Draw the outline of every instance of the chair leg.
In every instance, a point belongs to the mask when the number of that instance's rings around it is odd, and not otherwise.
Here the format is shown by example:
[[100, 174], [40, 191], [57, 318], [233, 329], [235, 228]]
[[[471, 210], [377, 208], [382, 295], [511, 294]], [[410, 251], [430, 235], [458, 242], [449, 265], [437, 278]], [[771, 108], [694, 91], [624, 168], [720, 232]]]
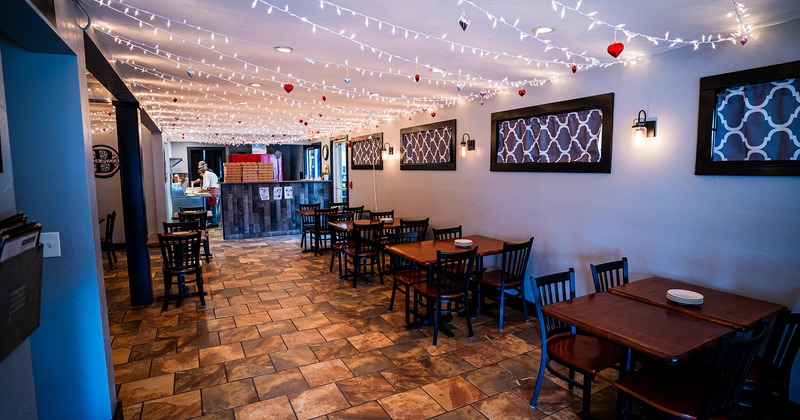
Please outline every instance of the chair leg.
[[540, 360], [540, 364], [533, 395], [531, 401], [530, 408], [536, 408], [538, 400], [538, 398], [541, 388], [545, 374], [545, 370], [547, 363], [547, 355], [542, 353]]
[[525, 297], [525, 287], [523, 282], [520, 286], [519, 290], [519, 294], [521, 298], [521, 303], [523, 307], [523, 310], [525, 322], [529, 322], [530, 321], [528, 313], [527, 302], [526, 298]]
[[[439, 300], [438, 295], [434, 302], [435, 307], [433, 308], [434, 312], [434, 327], [433, 346], [437, 346], [438, 335], [439, 331], [440, 313], [440, 307], [441, 303]], [[429, 303], [430, 302], [431, 298], [428, 298]]]
[[357, 282], [360, 275], [362, 260], [358, 257], [354, 257], [353, 261], [354, 269], [353, 288], [355, 289], [357, 286]]
[[[378, 267], [378, 273], [381, 286], [382, 285], [384, 284], [383, 275], [382, 264], [383, 266], [383, 261], [378, 261], [377, 265]], [[375, 259], [373, 257], [372, 262], [373, 260], [373, 264], [375, 263]]]
[[396, 279], [393, 282], [392, 290], [389, 307], [388, 310], [389, 312], [393, 312], [393, 309], [398, 283]]
[[196, 282], [198, 293], [202, 307], [205, 307], [206, 303], [205, 303], [203, 287], [203, 279], [201, 274], [198, 274], [196, 278]]
[[499, 331], [503, 331], [504, 315], [504, 310], [505, 292], [504, 287], [501, 286], [500, 290], [499, 303], [500, 307], [499, 308]]
[[178, 280], [177, 284], [178, 288], [178, 295], [177, 299], [176, 308], [180, 308], [183, 299], [185, 294], [184, 287], [185, 289], [185, 277], [183, 276], [178, 276]]
[[582, 407], [583, 411], [582, 415], [582, 419], [587, 420], [591, 419], [590, 413], [591, 391], [591, 384], [593, 379], [593, 375], [588, 374], [584, 374], [583, 389], [583, 398]]
[[111, 252], [115, 263], [119, 262], [118, 261], [118, 259], [116, 255], [115, 249], [113, 247], [113, 243], [112, 245]]
[[163, 281], [164, 285], [164, 289], [163, 302], [162, 311], [167, 311], [168, 309], [169, 292], [170, 292], [172, 280], [170, 275], [167, 275], [165, 272]]
[[333, 270], [334, 262], [336, 251], [332, 250], [331, 253], [330, 267], [329, 270], [331, 273]]
[[113, 268], [114, 264], [112, 257], [111, 251], [112, 250], [108, 249], [106, 251], [108, 262], [109, 260], [109, 268]]
[[207, 238], [206, 239], [203, 243], [205, 254], [206, 262], [209, 263], [210, 263], [210, 258], [211, 258], [209, 242]]
[[465, 292], [464, 299], [464, 312], [467, 323], [468, 328], [469, 338], [473, 338], [475, 336], [474, 335], [470, 313], [469, 300], [468, 293]]
[[[406, 324], [409, 324], [410, 318], [410, 298], [409, 296], [411, 292], [411, 286], [409, 285], [405, 285], [405, 304], [406, 302], [405, 314]], [[416, 320], [416, 313], [415, 315], [415, 322]], [[415, 309], [416, 311], [416, 306]]]

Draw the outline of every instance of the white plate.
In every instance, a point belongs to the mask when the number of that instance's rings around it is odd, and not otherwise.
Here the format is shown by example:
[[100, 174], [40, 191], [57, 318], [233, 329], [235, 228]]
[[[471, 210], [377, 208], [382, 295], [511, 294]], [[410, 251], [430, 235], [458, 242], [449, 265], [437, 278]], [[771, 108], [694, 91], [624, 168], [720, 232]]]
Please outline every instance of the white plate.
[[391, 218], [381, 218], [380, 220], [384, 223], [392, 223], [393, 221], [393, 219]]
[[699, 305], [703, 303], [704, 299], [703, 295], [699, 293], [687, 290], [679, 289], [671, 289], [667, 291], [667, 298], [671, 301], [684, 305]]
[[472, 246], [473, 242], [472, 240], [466, 239], [455, 239], [454, 242], [455, 246], [460, 247], [464, 247], [464, 248]]

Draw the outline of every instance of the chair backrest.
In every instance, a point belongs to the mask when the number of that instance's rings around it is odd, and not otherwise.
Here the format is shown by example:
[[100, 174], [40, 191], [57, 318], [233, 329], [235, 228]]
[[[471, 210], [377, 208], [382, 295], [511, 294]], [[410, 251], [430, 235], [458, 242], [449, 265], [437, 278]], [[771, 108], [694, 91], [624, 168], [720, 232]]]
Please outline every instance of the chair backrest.
[[782, 387], [787, 385], [790, 377], [794, 361], [800, 348], [800, 313], [791, 313], [787, 311], [780, 311], [772, 328], [763, 356], [757, 381], [762, 384], [769, 382], [776, 384]]
[[105, 237], [103, 238], [106, 242], [113, 243], [113, 235], [116, 215], [116, 211], [113, 211], [107, 215], [106, 220], [106, 224]]
[[623, 284], [629, 283], [628, 268], [628, 258], [624, 256], [621, 260], [608, 262], [596, 265], [590, 264], [595, 290], [597, 292], [602, 292], [606, 291], [610, 288]]
[[362, 206], [352, 207], [346, 207], [344, 211], [349, 212], [354, 214], [354, 218], [355, 220], [359, 220], [363, 218], [364, 206], [365, 205], [360, 205]]
[[739, 396], [758, 350], [766, 339], [768, 334], [766, 326], [762, 325], [758, 327], [751, 337], [745, 338], [739, 338], [730, 335], [721, 338], [716, 350], [703, 401], [703, 405], [697, 418], [723, 417], [731, 413], [738, 404]]
[[183, 207], [185, 206], [179, 206], [179, 208], [181, 212], [200, 211], [206, 211], [205, 205], [201, 206], [189, 206]]
[[[314, 210], [320, 208], [320, 203], [315, 203], [313, 204], [299, 204], [298, 207], [299, 210]], [[310, 215], [302, 215], [301, 220], [302, 218], [302, 224], [308, 226], [314, 225], [314, 214]]]
[[[419, 240], [419, 232], [415, 231], [409, 231], [411, 232], [393, 233], [387, 235], [388, 245], [416, 242]], [[397, 255], [390, 253], [390, 263], [392, 268], [395, 273], [402, 270], [411, 268], [414, 264], [410, 261]]]
[[531, 275], [530, 279], [536, 311], [542, 337], [543, 348], [545, 348], [547, 337], [569, 331], [574, 333], [574, 328], [563, 322], [543, 314], [542, 308], [548, 305], [575, 298], [575, 269], [570, 267], [568, 271], [535, 277]]
[[193, 220], [194, 221], [182, 222], [163, 222], [164, 233], [184, 232], [196, 230], [199, 230], [199, 221]]
[[379, 220], [383, 218], [394, 218], [394, 210], [389, 210], [391, 211], [385, 211], [381, 212], [375, 211], [370, 211], [370, 220]]
[[532, 236], [528, 241], [521, 243], [514, 244], [504, 243], [503, 249], [502, 260], [501, 283], [512, 281], [522, 281], [526, 271], [534, 239]]
[[427, 230], [429, 225], [429, 216], [428, 218], [417, 220], [410, 220], [402, 219], [400, 222], [400, 232], [410, 232], [414, 231], [419, 233], [418, 241], [425, 240], [427, 234]]
[[158, 236], [165, 269], [177, 274], [190, 272], [200, 268], [201, 233], [198, 231], [174, 234], [159, 234]]
[[466, 293], [469, 289], [469, 284], [477, 253], [478, 246], [469, 250], [454, 252], [447, 252], [437, 251], [435, 277], [438, 296], [460, 293]]
[[328, 208], [331, 209], [338, 209], [336, 210], [342, 209], [347, 207], [347, 203], [345, 202], [329, 202], [329, 204]]
[[323, 230], [329, 230], [328, 224], [330, 220], [330, 216], [334, 215], [338, 213], [338, 209], [323, 209], [319, 208], [314, 210], [314, 221], [315, 229], [322, 231]]
[[456, 227], [438, 229], [432, 228], [434, 239], [435, 240], [457, 239], [462, 237], [462, 226], [460, 225]]
[[178, 212], [178, 217], [180, 222], [198, 222], [200, 230], [205, 230], [207, 221], [207, 213], [203, 211], [195, 211], [191, 212]]
[[383, 235], [383, 227], [382, 223], [360, 223], [354, 225], [354, 237], [355, 251], [357, 254], [364, 253], [379, 252], [382, 247], [381, 244], [381, 239]]
[[344, 221], [351, 221], [355, 219], [355, 213], [349, 212], [338, 212], [333, 214], [329, 214], [328, 217], [329, 222]]

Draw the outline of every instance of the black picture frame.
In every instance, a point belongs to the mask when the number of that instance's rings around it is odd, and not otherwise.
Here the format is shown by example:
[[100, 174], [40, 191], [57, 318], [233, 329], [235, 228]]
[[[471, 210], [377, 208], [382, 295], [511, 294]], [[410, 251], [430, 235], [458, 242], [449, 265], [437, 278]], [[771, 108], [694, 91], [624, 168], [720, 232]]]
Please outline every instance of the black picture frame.
[[[490, 171], [537, 172], [611, 173], [613, 132], [614, 92], [552, 103], [513, 110], [491, 113], [491, 140]], [[498, 152], [500, 137], [499, 133], [501, 124], [506, 121], [523, 118], [537, 117], [596, 109], [602, 113], [600, 144], [600, 160], [596, 162], [529, 162], [509, 163], [499, 161]]]
[[[350, 157], [350, 169], [355, 170], [383, 170], [383, 161], [381, 158], [381, 151], [383, 143], [383, 132], [351, 138]], [[362, 161], [358, 159], [366, 158], [367, 160]]]
[[695, 169], [695, 175], [740, 175], [763, 176], [800, 176], [800, 160], [773, 160], [755, 161], [751, 160], [731, 161], [713, 161], [712, 156], [714, 129], [715, 107], [718, 94], [724, 89], [751, 84], [756, 84], [795, 78], [800, 78], [800, 61], [785, 63], [700, 78], [696, 160]]
[[[400, 170], [456, 170], [456, 119], [437, 122], [400, 129], [400, 152], [401, 156], [400, 165]], [[449, 133], [449, 151], [446, 151], [447, 155], [447, 161], [441, 162], [421, 162], [407, 163], [407, 158], [405, 149], [406, 141], [411, 135], [420, 134], [433, 133], [439, 130], [444, 130], [445, 133]]]

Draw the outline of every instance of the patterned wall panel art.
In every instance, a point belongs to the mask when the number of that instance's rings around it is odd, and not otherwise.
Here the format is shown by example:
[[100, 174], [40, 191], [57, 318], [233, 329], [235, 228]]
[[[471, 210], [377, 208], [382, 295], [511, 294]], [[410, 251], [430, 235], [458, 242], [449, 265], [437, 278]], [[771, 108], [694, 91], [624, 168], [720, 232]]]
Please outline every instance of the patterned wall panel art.
[[456, 119], [401, 129], [401, 155], [400, 170], [456, 170], [454, 138], [456, 134]]
[[382, 133], [375, 133], [365, 136], [352, 138], [351, 157], [351, 169], [358, 170], [372, 169], [379, 170], [383, 170], [383, 162], [381, 158], [381, 151], [383, 144], [383, 137]]
[[696, 174], [763, 175], [800, 175], [800, 62], [786, 64], [709, 77], [701, 79], [700, 116], [698, 130], [698, 148]]
[[587, 172], [610, 172], [613, 116], [613, 94], [601, 95], [492, 114], [492, 138], [491, 171]]

